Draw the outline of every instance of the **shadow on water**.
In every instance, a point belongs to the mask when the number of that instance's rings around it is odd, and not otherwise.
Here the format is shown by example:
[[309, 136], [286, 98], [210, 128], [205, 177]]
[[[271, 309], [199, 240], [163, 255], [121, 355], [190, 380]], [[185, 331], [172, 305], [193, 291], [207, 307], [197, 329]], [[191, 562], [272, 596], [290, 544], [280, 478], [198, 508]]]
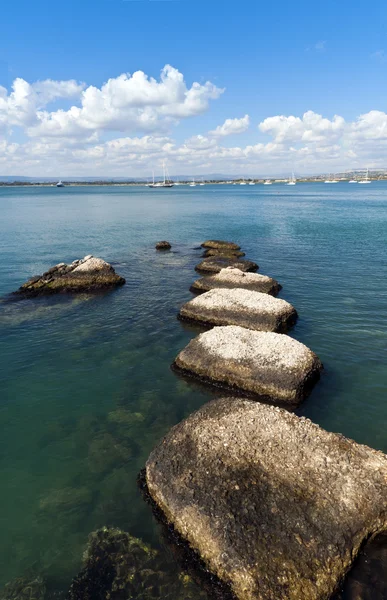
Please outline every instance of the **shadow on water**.
[[376, 536], [365, 544], [355, 561], [352, 568], [348, 574], [341, 591], [331, 600], [386, 600], [387, 596], [387, 532]]

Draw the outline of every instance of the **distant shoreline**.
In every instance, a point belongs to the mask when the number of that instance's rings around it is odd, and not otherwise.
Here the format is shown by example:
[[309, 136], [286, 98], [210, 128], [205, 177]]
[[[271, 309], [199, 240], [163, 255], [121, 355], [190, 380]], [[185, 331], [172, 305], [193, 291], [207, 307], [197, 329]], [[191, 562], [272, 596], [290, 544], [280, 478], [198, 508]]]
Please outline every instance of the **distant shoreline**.
[[[150, 184], [142, 182], [112, 182], [114, 181], [82, 182], [73, 181], [69, 182], [63, 182], [65, 187], [86, 187], [90, 186], [119, 187], [146, 187]], [[7, 187], [32, 187], [36, 188], [45, 187], [57, 187], [55, 183], [43, 182], [0, 182], [0, 188]], [[324, 183], [325, 181], [322, 177], [321, 179], [313, 178], [303, 178], [301, 179], [297, 179], [297, 184], [308, 183]], [[234, 185], [234, 181], [231, 183], [228, 181], [204, 181], [205, 185]], [[184, 181], [176, 184], [176, 187], [185, 186], [189, 186], [192, 181]], [[286, 184], [288, 180], [272, 180], [272, 184]], [[263, 185], [265, 180], [250, 180], [256, 185]], [[374, 178], [376, 179], [369, 178], [371, 182], [383, 181], [387, 181], [387, 175], [384, 179]], [[351, 180], [349, 179], [341, 179], [336, 183], [347, 183]], [[240, 180], [236, 180], [235, 184], [240, 185]], [[247, 181], [245, 185], [249, 185], [249, 181]], [[200, 187], [199, 183], [196, 187]]]

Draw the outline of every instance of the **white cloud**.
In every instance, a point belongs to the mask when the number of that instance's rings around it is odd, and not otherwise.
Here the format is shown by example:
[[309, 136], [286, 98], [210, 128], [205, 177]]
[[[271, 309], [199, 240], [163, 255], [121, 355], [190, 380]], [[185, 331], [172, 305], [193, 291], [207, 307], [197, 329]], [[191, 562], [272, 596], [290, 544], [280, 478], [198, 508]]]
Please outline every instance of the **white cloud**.
[[81, 93], [80, 106], [72, 106], [68, 111], [60, 110], [54, 112], [42, 111], [37, 113], [38, 123], [28, 129], [29, 136], [81, 136], [88, 131], [129, 131], [156, 132], [165, 131], [173, 124], [177, 124], [180, 119], [198, 115], [209, 109], [209, 102], [218, 98], [224, 91], [208, 81], [204, 84], [194, 83], [188, 88], [181, 72], [167, 64], [161, 71], [160, 82], [148, 76], [140, 70], [131, 75], [123, 74], [116, 78], [109, 79], [101, 88], [89, 86]]
[[250, 120], [249, 115], [246, 114], [243, 118], [226, 119], [224, 123], [216, 128], [216, 129], [209, 132], [210, 135], [216, 137], [223, 137], [235, 134], [243, 133], [248, 129], [250, 124]]
[[[228, 145], [228, 136], [247, 131], [251, 117], [229, 119], [206, 134], [191, 135], [181, 143], [171, 137], [171, 125], [178, 125], [182, 120], [202, 114], [224, 91], [209, 82], [187, 85], [182, 74], [176, 69], [166, 65], [157, 81], [140, 71], [110, 79], [99, 88], [74, 81], [45, 80], [31, 83], [19, 78], [15, 80], [10, 91], [0, 86], [0, 173], [45, 176], [144, 176], [159, 168], [165, 158], [171, 173], [198, 174], [215, 172], [264, 175], [287, 173], [294, 169], [297, 173], [328, 172], [359, 167], [387, 166], [387, 113], [373, 109], [350, 122], [338, 115], [327, 117], [310, 110], [301, 115], [274, 115], [262, 120], [254, 134], [250, 133], [249, 145]], [[76, 99], [68, 110], [52, 110], [51, 102]], [[24, 132], [26, 142], [12, 143], [16, 139], [20, 140]], [[16, 126], [19, 131], [12, 137], [11, 132]]]
[[38, 111], [46, 106], [51, 102], [60, 98], [66, 99], [81, 95], [84, 86], [72, 80], [66, 81], [55, 81], [51, 80], [39, 81], [31, 84], [21, 78], [18, 78], [13, 82], [11, 94], [4, 87], [0, 86], [0, 128], [5, 129], [15, 126], [30, 126], [37, 122], [38, 118]]
[[312, 111], [307, 111], [302, 118], [293, 116], [280, 116], [270, 117], [264, 120], [259, 126], [260, 131], [268, 134], [272, 136], [276, 142], [318, 142], [331, 141], [340, 137], [344, 130], [345, 125], [345, 121], [342, 117], [335, 115], [331, 121]]

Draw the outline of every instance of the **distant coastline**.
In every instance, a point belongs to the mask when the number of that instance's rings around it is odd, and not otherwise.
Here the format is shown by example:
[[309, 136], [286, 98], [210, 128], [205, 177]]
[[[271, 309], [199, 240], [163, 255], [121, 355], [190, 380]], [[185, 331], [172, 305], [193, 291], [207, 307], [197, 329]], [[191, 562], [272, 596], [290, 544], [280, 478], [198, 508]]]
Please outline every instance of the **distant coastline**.
[[[73, 180], [71, 181], [64, 181], [64, 187], [110, 186], [115, 187], [131, 187], [136, 186], [147, 187], [150, 183], [142, 181], [125, 181], [119, 182], [110, 180], [96, 181], [81, 181]], [[52, 182], [15, 181], [0, 181], [0, 187], [56, 187], [56, 183]], [[204, 180], [205, 185], [229, 185], [238, 184], [243, 180], [239, 179], [233, 180]], [[297, 178], [297, 183], [324, 183], [326, 176], [319, 176], [315, 177], [309, 177]], [[263, 184], [268, 179], [262, 179], [245, 179], [246, 184], [252, 182], [257, 185]], [[372, 181], [387, 181], [387, 174], [385, 175], [376, 177], [372, 176], [368, 177]], [[274, 184], [285, 184], [289, 179], [273, 179], [270, 180]], [[176, 187], [188, 185], [192, 182], [189, 180], [179, 181]], [[350, 181], [351, 177], [349, 176], [344, 178], [338, 178], [338, 183]]]

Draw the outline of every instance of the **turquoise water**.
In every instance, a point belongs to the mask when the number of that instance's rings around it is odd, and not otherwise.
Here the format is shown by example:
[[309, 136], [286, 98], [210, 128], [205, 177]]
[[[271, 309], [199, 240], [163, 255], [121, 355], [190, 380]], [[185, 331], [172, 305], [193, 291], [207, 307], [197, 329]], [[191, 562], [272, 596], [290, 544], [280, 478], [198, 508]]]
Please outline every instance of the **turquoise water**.
[[[5, 296], [32, 275], [41, 273], [54, 264], [92, 254], [110, 261], [128, 283], [114, 292], [94, 297], [56, 298], [0, 304], [0, 463], [2, 490], [0, 497], [0, 584], [33, 569], [45, 573], [53, 587], [65, 587], [78, 569], [88, 532], [104, 524], [118, 526], [158, 547], [158, 530], [136, 487], [136, 477], [153, 446], [170, 427], [211, 398], [212, 394], [176, 378], [168, 366], [196, 332], [175, 320], [179, 305], [190, 298], [189, 288], [200, 253], [195, 247], [209, 237], [237, 240], [249, 256], [260, 264], [260, 272], [276, 277], [284, 287], [280, 295], [295, 305], [301, 317], [291, 335], [311, 347], [322, 358], [326, 373], [300, 411], [329, 430], [339, 432], [387, 452], [387, 372], [385, 366], [387, 343], [387, 254], [387, 184], [375, 181], [371, 186], [300, 184], [291, 189], [282, 185], [246, 187], [229, 186], [183, 187], [167, 190], [127, 187], [16, 188], [0, 188], [0, 296]], [[173, 243], [173, 253], [155, 253], [154, 243], [163, 238]]]

